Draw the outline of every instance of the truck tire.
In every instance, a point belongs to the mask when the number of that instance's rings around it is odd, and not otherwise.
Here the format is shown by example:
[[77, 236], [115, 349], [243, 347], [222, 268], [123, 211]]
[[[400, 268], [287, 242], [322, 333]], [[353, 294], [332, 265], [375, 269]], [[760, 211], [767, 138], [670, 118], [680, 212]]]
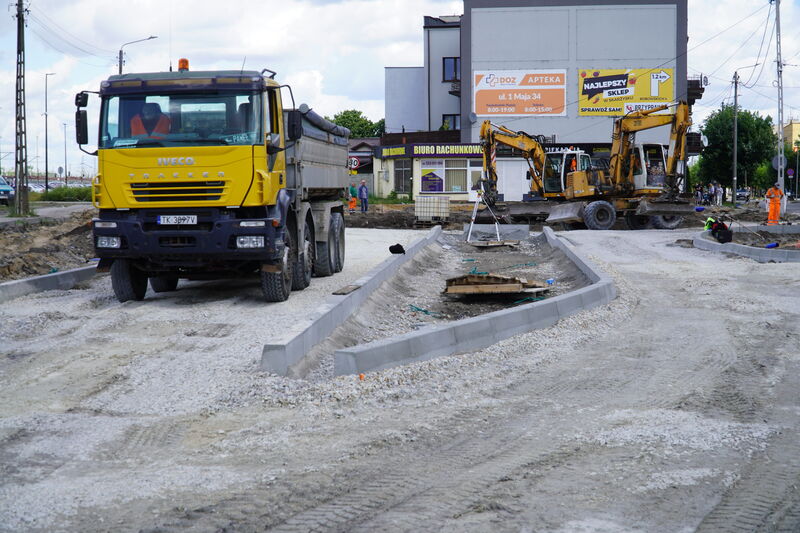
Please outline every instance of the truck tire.
[[616, 220], [616, 212], [613, 206], [608, 202], [600, 200], [589, 203], [584, 209], [583, 218], [588, 229], [593, 230], [608, 230], [613, 226]]
[[624, 219], [627, 226], [630, 230], [643, 230], [649, 228], [651, 223], [650, 217], [646, 215], [636, 215], [634, 211], [630, 211], [625, 213]]
[[163, 275], [151, 277], [149, 279], [150, 286], [154, 292], [158, 293], [175, 291], [177, 287], [179, 280], [177, 275]]
[[673, 215], [655, 215], [651, 217], [652, 224], [654, 228], [661, 229], [671, 230], [675, 229], [680, 225], [683, 220], [683, 216]]
[[294, 261], [292, 261], [292, 243], [293, 239], [287, 227], [284, 233], [284, 239], [285, 245], [280, 272], [270, 272], [260, 271], [260, 276], [262, 292], [267, 302], [281, 302], [287, 300], [291, 292], [293, 276], [292, 274]]
[[338, 212], [334, 212], [331, 216], [331, 220], [334, 231], [335, 248], [334, 253], [334, 272], [339, 272], [343, 270], [345, 258], [345, 224], [342, 214]]
[[[313, 235], [307, 221], [304, 225], [304, 240], [298, 248], [297, 257], [292, 269], [292, 290], [302, 290], [310, 285], [314, 261], [315, 248], [313, 239]], [[301, 250], [303, 253], [303, 258], [301, 262], [300, 255]]]
[[326, 242], [316, 242], [316, 251], [314, 259], [314, 275], [318, 277], [325, 277], [334, 274], [336, 244], [333, 221], [329, 219]]
[[140, 301], [144, 299], [147, 288], [148, 277], [144, 272], [134, 267], [132, 263], [126, 259], [115, 259], [111, 266], [110, 272], [112, 283], [112, 287], [115, 295], [119, 302], [124, 302], [132, 300]]

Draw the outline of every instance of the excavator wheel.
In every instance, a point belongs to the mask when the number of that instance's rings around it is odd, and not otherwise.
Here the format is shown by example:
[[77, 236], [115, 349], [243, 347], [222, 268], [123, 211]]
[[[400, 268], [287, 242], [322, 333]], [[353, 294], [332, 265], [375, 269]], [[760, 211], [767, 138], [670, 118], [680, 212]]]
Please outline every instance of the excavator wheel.
[[636, 215], [633, 211], [625, 213], [625, 221], [628, 228], [632, 230], [641, 230], [649, 228], [651, 224], [651, 217], [644, 215]]
[[593, 230], [608, 230], [613, 226], [616, 220], [616, 212], [613, 206], [608, 202], [601, 200], [589, 203], [584, 209], [583, 218], [588, 229]]
[[683, 216], [673, 215], [655, 215], [651, 217], [653, 227], [657, 229], [665, 229], [669, 230], [676, 229], [680, 225], [683, 220]]

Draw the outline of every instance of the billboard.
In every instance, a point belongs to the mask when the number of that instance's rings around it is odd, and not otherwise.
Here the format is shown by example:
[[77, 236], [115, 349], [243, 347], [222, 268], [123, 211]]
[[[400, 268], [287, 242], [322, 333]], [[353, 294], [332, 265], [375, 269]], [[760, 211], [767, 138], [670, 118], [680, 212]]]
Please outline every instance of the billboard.
[[595, 69], [587, 68], [578, 70], [578, 112], [579, 116], [620, 116], [633, 111], [651, 109], [660, 105], [674, 103], [674, 68], [634, 69]]
[[510, 116], [566, 116], [566, 69], [547, 69], [545, 70], [497, 70], [473, 72], [473, 110], [476, 115], [485, 117]]

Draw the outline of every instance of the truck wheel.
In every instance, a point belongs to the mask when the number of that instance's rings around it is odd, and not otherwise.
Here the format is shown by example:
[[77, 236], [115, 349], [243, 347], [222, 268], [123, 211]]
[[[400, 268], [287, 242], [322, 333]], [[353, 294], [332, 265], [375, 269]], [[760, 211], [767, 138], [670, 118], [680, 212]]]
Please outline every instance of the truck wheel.
[[628, 228], [632, 230], [640, 230], [647, 229], [650, 225], [651, 221], [649, 216], [645, 215], [636, 215], [635, 212], [626, 212], [625, 215], [625, 222]]
[[266, 272], [262, 270], [260, 274], [262, 292], [265, 298], [269, 302], [281, 302], [287, 300], [291, 292], [293, 275], [292, 274], [293, 267], [292, 254], [292, 237], [287, 227], [284, 232], [284, 239], [285, 245], [283, 257], [280, 266], [282, 271], [278, 272]]
[[324, 277], [332, 275], [334, 272], [336, 244], [333, 221], [331, 217], [328, 224], [327, 242], [316, 242], [316, 251], [314, 259], [314, 275], [318, 277]]
[[[304, 226], [304, 239], [301, 245], [303, 247], [298, 247], [298, 257], [293, 266], [292, 273], [293, 273], [292, 286], [292, 290], [302, 290], [310, 285], [314, 260], [315, 247], [312, 233], [307, 221]], [[304, 253], [302, 262], [299, 257], [301, 251]]]
[[111, 266], [110, 272], [113, 290], [119, 302], [124, 302], [134, 300], [138, 301], [143, 300], [147, 289], [147, 282], [148, 278], [146, 274], [140, 270], [134, 267], [130, 261], [126, 259], [115, 259]]
[[342, 214], [338, 212], [334, 212], [331, 216], [331, 221], [334, 228], [335, 250], [334, 272], [339, 272], [343, 269], [345, 258], [345, 226]]
[[683, 220], [683, 216], [671, 215], [655, 215], [651, 217], [653, 227], [659, 229], [665, 229], [669, 230], [676, 229], [680, 225]]
[[179, 280], [177, 275], [163, 275], [148, 278], [150, 285], [154, 292], [158, 293], [175, 291]]
[[583, 218], [588, 229], [593, 230], [608, 230], [613, 226], [616, 220], [616, 212], [613, 206], [608, 202], [600, 200], [589, 203], [584, 209]]

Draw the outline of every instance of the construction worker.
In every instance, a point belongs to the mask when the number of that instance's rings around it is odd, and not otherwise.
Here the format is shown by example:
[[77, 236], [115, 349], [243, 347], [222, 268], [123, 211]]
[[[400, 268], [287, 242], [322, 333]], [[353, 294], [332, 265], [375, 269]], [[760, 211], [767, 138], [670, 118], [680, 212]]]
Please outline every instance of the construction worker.
[[783, 191], [779, 188], [779, 183], [775, 183], [773, 187], [768, 190], [765, 197], [768, 202], [768, 218], [767, 225], [775, 225], [779, 224], [780, 211], [781, 207], [781, 201], [784, 195]]

